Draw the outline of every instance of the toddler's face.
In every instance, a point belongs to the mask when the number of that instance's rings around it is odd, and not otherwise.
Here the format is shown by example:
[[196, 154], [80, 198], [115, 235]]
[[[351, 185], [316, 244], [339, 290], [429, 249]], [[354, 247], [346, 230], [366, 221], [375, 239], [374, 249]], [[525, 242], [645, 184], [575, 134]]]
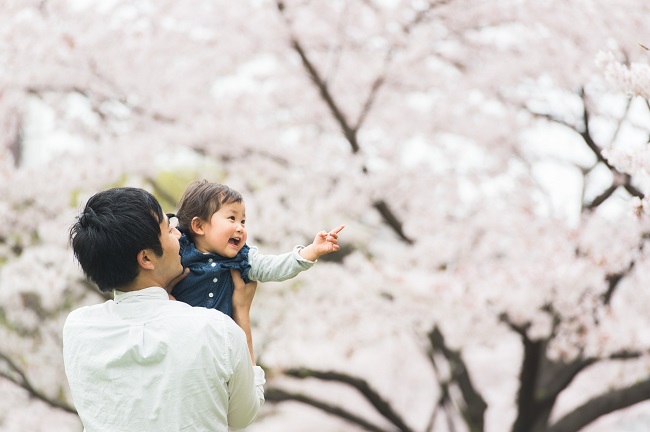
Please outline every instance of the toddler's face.
[[209, 252], [218, 254], [225, 257], [231, 258], [235, 257], [245, 244], [247, 239], [247, 235], [245, 227], [245, 206], [242, 201], [241, 203], [231, 203], [223, 205], [218, 211], [214, 213], [208, 222], [203, 224], [204, 234], [196, 237], [196, 248], [202, 252]]

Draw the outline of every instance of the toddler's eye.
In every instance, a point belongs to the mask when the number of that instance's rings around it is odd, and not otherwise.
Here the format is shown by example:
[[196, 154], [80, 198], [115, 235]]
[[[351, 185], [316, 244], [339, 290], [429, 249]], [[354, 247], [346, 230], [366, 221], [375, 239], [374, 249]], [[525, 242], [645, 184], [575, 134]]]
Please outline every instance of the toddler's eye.
[[247, 220], [243, 220], [239, 223], [241, 223], [241, 225], [245, 225], [246, 221]]
[[235, 217], [234, 216], [230, 216], [229, 218], [228, 216], [228, 219], [234, 221], [235, 219]]

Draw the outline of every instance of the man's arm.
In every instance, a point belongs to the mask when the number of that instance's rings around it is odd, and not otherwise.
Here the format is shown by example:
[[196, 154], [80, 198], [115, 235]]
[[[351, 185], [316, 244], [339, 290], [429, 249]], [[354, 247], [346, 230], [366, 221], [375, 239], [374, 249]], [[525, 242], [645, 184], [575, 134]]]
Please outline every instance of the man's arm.
[[244, 331], [253, 366], [256, 364], [254, 355], [251, 329], [250, 324], [250, 310], [257, 286], [257, 282], [253, 281], [247, 284], [245, 284], [239, 271], [235, 270], [230, 270], [234, 285], [234, 291], [232, 296], [233, 310], [233, 319]]
[[234, 282], [233, 305], [233, 320], [242, 329], [234, 328], [238, 331], [232, 331], [231, 346], [231, 362], [233, 366], [233, 374], [228, 383], [229, 402], [228, 407], [228, 425], [233, 428], [244, 428], [254, 421], [264, 402], [264, 390], [263, 386], [265, 382], [264, 372], [260, 367], [255, 365], [252, 336], [250, 325], [250, 309], [255, 292], [257, 283], [253, 282], [245, 285], [238, 271], [231, 270]]
[[170, 281], [166, 287], [164, 287], [168, 294], [170, 300], [177, 300], [172, 296], [171, 292], [176, 284], [178, 283], [186, 277], [189, 273], [189, 268], [183, 268], [183, 269], [182, 273]]

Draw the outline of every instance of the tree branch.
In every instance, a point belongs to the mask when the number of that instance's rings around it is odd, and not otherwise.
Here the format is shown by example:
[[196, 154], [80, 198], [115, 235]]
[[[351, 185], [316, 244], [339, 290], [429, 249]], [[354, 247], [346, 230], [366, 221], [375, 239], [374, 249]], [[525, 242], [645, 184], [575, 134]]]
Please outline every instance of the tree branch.
[[22, 120], [19, 120], [15, 126], [12, 134], [13, 138], [9, 141], [8, 148], [9, 151], [12, 156], [14, 164], [14, 167], [20, 167], [23, 161], [23, 135]]
[[93, 111], [103, 120], [106, 119], [106, 115], [100, 107], [102, 103], [109, 101], [115, 101], [120, 103], [127, 107], [135, 114], [150, 118], [161, 123], [174, 123], [176, 120], [158, 112], [150, 111], [141, 106], [128, 102], [126, 97], [117, 94], [113, 96], [101, 95], [97, 93], [92, 93], [88, 90], [74, 85], [69, 86], [61, 86], [57, 87], [43, 86], [33, 86], [25, 88], [25, 92], [41, 97], [45, 93], [57, 93], [61, 94], [70, 93], [77, 93], [87, 99], [91, 102]]
[[471, 432], [479, 432], [484, 430], [484, 417], [487, 406], [486, 402], [475, 388], [473, 384], [468, 370], [462, 358], [460, 351], [452, 350], [447, 346], [443, 335], [439, 328], [435, 326], [428, 335], [431, 346], [431, 350], [430, 355], [433, 356], [436, 352], [443, 355], [449, 364], [451, 373], [450, 382], [454, 382], [458, 387], [462, 395], [465, 406], [460, 407], [461, 413], [468, 427]]
[[[372, 104], [375, 100], [377, 93], [384, 82], [384, 77], [382, 76], [376, 79], [373, 84], [367, 97], [357, 122], [357, 126], [352, 126], [348, 121], [336, 102], [326, 82], [321, 76], [314, 64], [311, 61], [298, 39], [290, 33], [291, 45], [301, 59], [303, 65], [312, 81], [315, 85], [334, 118], [338, 124], [344, 136], [351, 146], [352, 152], [356, 154], [360, 151], [360, 147], [357, 138], [358, 129], [363, 123], [371, 108]], [[404, 234], [401, 223], [383, 200], [380, 200], [374, 203], [374, 207], [378, 210], [384, 220], [395, 232], [402, 240], [409, 244], [414, 244], [413, 240], [409, 238]], [[276, 6], [285, 21], [287, 27], [290, 27], [285, 11], [285, 6], [283, 0], [276, 0]], [[385, 60], [387, 64], [390, 60], [390, 52]]]
[[177, 200], [168, 190], [164, 188], [152, 177], [147, 177], [146, 180], [152, 186], [154, 193], [160, 201], [163, 201], [164, 203], [174, 207], [177, 205]]
[[615, 184], [613, 184], [597, 197], [588, 204], [583, 206], [583, 209], [592, 210], [598, 207], [604, 202], [615, 192], [618, 187], [619, 186]]
[[630, 195], [643, 199], [645, 195], [637, 188], [630, 183], [631, 181], [631, 177], [630, 177], [627, 183], [623, 186], [624, 188]]
[[499, 318], [521, 337], [523, 348], [522, 362], [519, 377], [520, 385], [517, 396], [517, 415], [512, 430], [516, 432], [526, 432], [544, 430], [558, 396], [584, 368], [594, 363], [596, 359], [586, 359], [579, 357], [569, 363], [554, 362], [549, 360], [546, 355], [548, 344], [555, 334], [561, 319], [551, 304], [544, 306], [543, 310], [551, 315], [553, 319], [553, 328], [551, 334], [548, 338], [540, 340], [532, 340], [526, 333], [531, 324], [517, 325], [511, 321], [508, 315], [504, 313]]
[[590, 423], [602, 416], [621, 409], [629, 407], [637, 403], [650, 399], [650, 378], [630, 386], [607, 392], [593, 398], [560, 419], [547, 429], [547, 432], [571, 432], [578, 431]]
[[[308, 75], [316, 87], [339, 126], [343, 134], [352, 147], [352, 152], [356, 154], [360, 149], [358, 144], [356, 135], [357, 131], [349, 124], [343, 113], [335, 102], [333, 97], [325, 80], [320, 75], [314, 64], [310, 60], [298, 39], [290, 33], [291, 46], [296, 52], [300, 58], [305, 69]], [[276, 6], [289, 28], [288, 18], [285, 13], [285, 6], [283, 0], [276, 0]]]
[[310, 378], [314, 378], [325, 381], [333, 381], [348, 385], [356, 390], [363, 395], [370, 404], [384, 417], [401, 431], [405, 432], [409, 432], [413, 431], [404, 421], [392, 408], [389, 403], [378, 394], [365, 380], [342, 373], [331, 371], [319, 371], [303, 368], [291, 369], [285, 371], [285, 375], [301, 379]]
[[615, 170], [604, 157], [602, 154], [601, 148], [596, 144], [591, 135], [590, 128], [590, 114], [587, 106], [586, 95], [584, 89], [585, 88], [581, 88], [579, 94], [583, 104], [583, 131], [577, 131], [582, 137], [585, 142], [592, 152], [596, 157], [598, 161], [603, 163], [611, 170]]
[[9, 381], [27, 391], [30, 397], [40, 400], [53, 408], [59, 409], [72, 414], [77, 414], [76, 409], [66, 403], [47, 396], [42, 392], [36, 389], [24, 373], [10, 357], [0, 351], [0, 360], [6, 364], [10, 370], [10, 372], [0, 371], [0, 377], [4, 378]]
[[629, 112], [632, 102], [632, 97], [628, 95], [627, 99], [626, 106], [623, 114], [621, 118], [618, 120], [616, 129], [615, 130], [610, 141], [610, 145], [614, 143], [619, 134], [623, 124], [624, 119], [626, 118]]
[[[373, 104], [376, 99], [376, 96], [385, 81], [385, 76], [381, 76], [374, 80], [369, 93], [362, 108], [354, 128], [355, 131], [358, 131], [363, 124], [372, 107]], [[387, 57], [386, 63], [390, 62], [389, 61], [389, 57]]]
[[[533, 112], [526, 108], [533, 116], [543, 118], [566, 127], [580, 135], [584, 142], [594, 155], [599, 163], [603, 163], [614, 176], [614, 180], [610, 186], [590, 203], [583, 206], [583, 210], [592, 210], [600, 205], [608, 199], [616, 190], [619, 186], [624, 188], [629, 194], [643, 199], [644, 195], [639, 189], [632, 185], [632, 176], [622, 173], [608, 162], [602, 153], [602, 148], [596, 143], [591, 134], [590, 125], [590, 113], [587, 105], [586, 94], [583, 87], [579, 93], [583, 105], [582, 118], [583, 124], [582, 128], [571, 124], [551, 114], [539, 113]], [[616, 136], [623, 120], [622, 118], [614, 135]]]
[[294, 401], [303, 403], [345, 420], [358, 426], [368, 431], [375, 432], [387, 432], [377, 426], [372, 424], [358, 416], [342, 408], [331, 405], [302, 394], [290, 393], [280, 389], [270, 388], [265, 391], [265, 400], [271, 403], [277, 403], [285, 401]]
[[615, 291], [619, 284], [623, 279], [626, 276], [631, 272], [635, 265], [635, 261], [631, 261], [628, 267], [620, 272], [606, 275], [606, 280], [608, 284], [608, 288], [606, 292], [602, 296], [603, 300], [603, 304], [609, 305], [612, 297]]
[[390, 209], [384, 200], [379, 200], [374, 203], [374, 207], [380, 214], [384, 220], [393, 230], [398, 236], [402, 240], [408, 244], [413, 246], [414, 241], [406, 235], [403, 231], [402, 223], [401, 223]]

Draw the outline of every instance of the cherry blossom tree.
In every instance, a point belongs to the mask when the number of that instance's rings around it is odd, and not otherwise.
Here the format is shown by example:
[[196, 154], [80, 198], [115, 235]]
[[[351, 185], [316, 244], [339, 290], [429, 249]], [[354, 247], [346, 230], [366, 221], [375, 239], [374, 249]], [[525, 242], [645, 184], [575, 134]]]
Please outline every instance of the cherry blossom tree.
[[425, 0], [157, 1], [11, 0], [0, 5], [0, 147], [0, 216], [0, 387], [13, 397], [0, 401], [2, 430], [81, 430], [62, 370], [60, 330], [69, 310], [105, 300], [80, 274], [67, 244], [67, 232], [77, 210], [94, 191], [125, 184], [151, 189], [170, 212], [188, 182], [198, 177], [228, 183], [244, 194], [248, 210], [250, 242], [267, 254], [285, 251], [323, 229], [343, 223], [342, 250], [291, 281], [260, 286], [254, 308], [256, 352], [268, 375], [266, 410], [250, 431], [297, 430], [444, 431], [602, 431], [641, 420], [650, 394], [647, 307], [648, 172], [647, 141], [650, 130], [648, 39], [645, 21], [650, 5], [640, 0], [560, 2]]

